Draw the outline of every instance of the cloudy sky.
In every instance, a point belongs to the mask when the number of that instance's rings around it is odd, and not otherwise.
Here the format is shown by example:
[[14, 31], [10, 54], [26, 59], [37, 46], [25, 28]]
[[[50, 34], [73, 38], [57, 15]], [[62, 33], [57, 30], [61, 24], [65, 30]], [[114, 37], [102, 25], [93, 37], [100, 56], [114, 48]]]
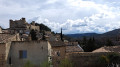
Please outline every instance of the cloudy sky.
[[114, 29], [118, 29], [120, 26], [120, 1], [118, 0], [0, 0], [0, 25], [5, 28], [8, 28], [9, 26], [9, 19], [17, 20], [21, 18], [21, 17], [25, 17], [28, 22], [29, 22], [32, 20], [36, 21], [38, 23], [42, 23], [50, 27], [53, 31], [58, 32], [60, 32], [60, 28], [62, 28], [65, 30], [63, 31], [65, 34], [74, 33], [89, 33], [91, 32], [102, 33], [113, 30]]

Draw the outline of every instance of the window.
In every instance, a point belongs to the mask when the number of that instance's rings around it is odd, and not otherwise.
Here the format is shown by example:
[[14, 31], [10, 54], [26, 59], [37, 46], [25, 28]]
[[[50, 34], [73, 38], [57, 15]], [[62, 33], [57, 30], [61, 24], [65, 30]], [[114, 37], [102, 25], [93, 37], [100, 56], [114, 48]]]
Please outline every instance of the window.
[[60, 51], [58, 51], [57, 54], [57, 56], [60, 56]]
[[19, 58], [22, 59], [27, 58], [27, 51], [25, 50], [20, 50], [19, 53]]

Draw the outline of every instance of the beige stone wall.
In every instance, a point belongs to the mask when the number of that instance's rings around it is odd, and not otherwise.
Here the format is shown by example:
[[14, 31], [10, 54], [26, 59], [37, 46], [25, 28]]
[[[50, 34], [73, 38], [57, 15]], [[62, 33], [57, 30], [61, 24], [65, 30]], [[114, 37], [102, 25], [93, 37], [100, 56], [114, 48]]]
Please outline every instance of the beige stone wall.
[[[11, 67], [22, 67], [28, 60], [32, 62], [30, 63], [32, 63], [37, 66], [41, 65], [39, 64], [45, 61], [48, 61], [48, 42], [46, 41], [29, 41], [27, 42], [12, 42], [11, 49], [11, 59], [12, 57], [11, 61], [12, 59], [12, 64], [13, 66]], [[23, 59], [20, 59], [19, 56], [19, 51], [21, 50], [26, 50], [27, 52], [27, 58]]]
[[104, 67], [102, 66], [101, 66], [98, 64], [100, 56], [104, 55], [104, 56], [112, 53], [107, 52], [105, 54], [104, 52], [98, 53], [87, 52], [83, 52], [79, 53], [81, 52], [77, 53], [78, 52], [74, 53], [68, 53], [66, 54], [66, 58], [70, 59], [70, 62], [71, 60], [74, 66], [75, 67]]
[[6, 46], [6, 44], [4, 43], [0, 43], [0, 54], [5, 54]]
[[30, 29], [33, 30], [31, 29], [35, 30], [40, 31], [40, 30], [39, 26], [30, 25]]
[[[7, 34], [5, 35], [10, 37], [7, 38], [3, 41], [0, 43], [0, 67], [6, 67], [7, 64], [8, 66], [9, 57], [10, 53], [11, 41], [19, 41], [19, 35], [17, 34], [13, 35]], [[9, 35], [10, 35], [11, 36], [9, 36]]]
[[6, 49], [6, 44], [4, 43], [0, 43], [0, 67], [6, 67], [6, 63], [5, 59], [6, 55], [5, 57], [6, 53], [5, 51]]
[[0, 26], [0, 33], [2, 33], [2, 30]]
[[[52, 52], [52, 58], [54, 67], [59, 67], [60, 62], [65, 59], [65, 46], [62, 46], [58, 47], [52, 47], [53, 51]], [[58, 57], [57, 52], [61, 53], [60, 54]]]
[[52, 61], [51, 56], [52, 58], [52, 48], [49, 42], [48, 43], [48, 56], [49, 54], [48, 61], [51, 62]]
[[16, 21], [10, 20], [10, 28], [26, 28], [27, 24], [26, 26], [26, 21], [23, 19], [19, 19], [21, 20], [14, 20]]
[[21, 18], [23, 19], [12, 21], [14, 20], [10, 20], [10, 28], [9, 32], [14, 34], [14, 33], [18, 32], [16, 33], [22, 33], [31, 32], [29, 31], [33, 29], [39, 31], [40, 31], [40, 30], [39, 26], [35, 26], [35, 23], [34, 25], [30, 24], [27, 23], [25, 19], [26, 18]]

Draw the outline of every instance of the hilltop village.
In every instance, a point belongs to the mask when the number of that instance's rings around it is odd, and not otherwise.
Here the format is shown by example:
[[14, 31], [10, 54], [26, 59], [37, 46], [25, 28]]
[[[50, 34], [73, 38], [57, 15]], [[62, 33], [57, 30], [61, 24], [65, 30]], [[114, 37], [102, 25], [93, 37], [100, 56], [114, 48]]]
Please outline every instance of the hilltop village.
[[103, 67], [107, 64], [101, 63], [97, 63], [99, 58], [99, 57], [103, 56], [103, 57], [113, 53], [120, 53], [120, 46], [113, 46], [109, 47], [105, 46], [95, 50], [92, 52], [84, 52], [84, 51], [80, 46], [77, 41], [69, 41], [64, 38], [62, 33], [62, 29], [61, 28], [61, 33], [53, 33], [50, 31], [40, 30], [43, 28], [37, 25], [36, 25], [35, 21], [33, 21], [29, 24], [24, 17], [19, 20], [10, 20], [9, 23], [10, 27], [8, 29], [4, 29], [0, 28], [0, 67], [25, 67], [26, 64], [31, 65], [31, 67]]

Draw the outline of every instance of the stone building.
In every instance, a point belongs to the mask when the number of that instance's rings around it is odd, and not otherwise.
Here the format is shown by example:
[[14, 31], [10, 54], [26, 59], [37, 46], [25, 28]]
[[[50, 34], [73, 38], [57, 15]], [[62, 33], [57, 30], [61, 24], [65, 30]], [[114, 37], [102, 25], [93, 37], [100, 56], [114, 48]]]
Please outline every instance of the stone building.
[[113, 53], [109, 52], [101, 52], [97, 53], [89, 52], [70, 52], [72, 53], [67, 53], [67, 55], [66, 55], [69, 60], [70, 60], [71, 63], [72, 61], [73, 66], [76, 67], [108, 67], [102, 64], [99, 64], [100, 57], [102, 56], [106, 56]]
[[48, 61], [49, 62], [51, 62], [52, 58], [51, 60], [51, 50], [52, 52], [51, 45], [47, 42], [49, 41], [21, 41], [19, 35], [20, 34], [12, 34], [14, 35], [8, 34], [0, 34], [0, 67], [23, 67], [24, 64], [28, 61], [30, 61], [35, 67], [39, 67], [40, 65], [41, 64]]
[[10, 54], [9, 58], [12, 59], [8, 62], [13, 66], [11, 67], [23, 67], [24, 64], [28, 61], [29, 61], [36, 67], [40, 67], [40, 64], [45, 63], [43, 62], [47, 61], [51, 62], [51, 58], [50, 60], [51, 54], [51, 48], [50, 43], [49, 45], [47, 41], [19, 41], [21, 42], [14, 41], [13, 43], [12, 41], [11, 47]]
[[117, 46], [105, 46], [97, 49], [92, 52], [111, 52], [120, 53], [120, 46], [119, 45]]
[[0, 33], [2, 33], [2, 28], [0, 26]]
[[50, 41], [49, 43], [51, 44], [52, 50], [52, 59], [53, 67], [59, 67], [59, 65], [61, 62], [61, 61], [65, 59], [65, 54], [66, 48], [64, 42], [60, 41]]
[[35, 26], [35, 21], [32, 21], [31, 24], [29, 24], [27, 23], [25, 18], [21, 18], [20, 20], [14, 20], [16, 21], [10, 20], [10, 24], [9, 33], [12, 34], [19, 33], [20, 35], [21, 42], [22, 41], [27, 41], [31, 40], [31, 38], [30, 34], [31, 30], [33, 30], [37, 33], [39, 34], [37, 34], [36, 34], [39, 39], [39, 35], [41, 35], [39, 33], [40, 29], [39, 26]]
[[53, 34], [49, 31], [45, 31], [45, 39], [49, 41], [61, 41], [61, 39], [60, 34]]
[[19, 34], [13, 34], [15, 35], [7, 34], [0, 34], [0, 67], [5, 67], [9, 66], [8, 63], [8, 59], [10, 51], [11, 41], [20, 41], [19, 36]]
[[40, 31], [40, 30], [39, 26], [35, 26], [35, 22], [34, 21], [30, 24], [27, 23], [25, 18], [21, 18], [20, 20], [14, 20], [16, 21], [10, 20], [10, 32], [13, 33], [17, 32], [18, 33], [24, 33], [29, 34], [31, 32], [29, 31], [33, 29], [34, 30]]
[[77, 52], [84, 52], [84, 50], [82, 49], [78, 43], [79, 42], [64, 42], [66, 46], [66, 53]]

